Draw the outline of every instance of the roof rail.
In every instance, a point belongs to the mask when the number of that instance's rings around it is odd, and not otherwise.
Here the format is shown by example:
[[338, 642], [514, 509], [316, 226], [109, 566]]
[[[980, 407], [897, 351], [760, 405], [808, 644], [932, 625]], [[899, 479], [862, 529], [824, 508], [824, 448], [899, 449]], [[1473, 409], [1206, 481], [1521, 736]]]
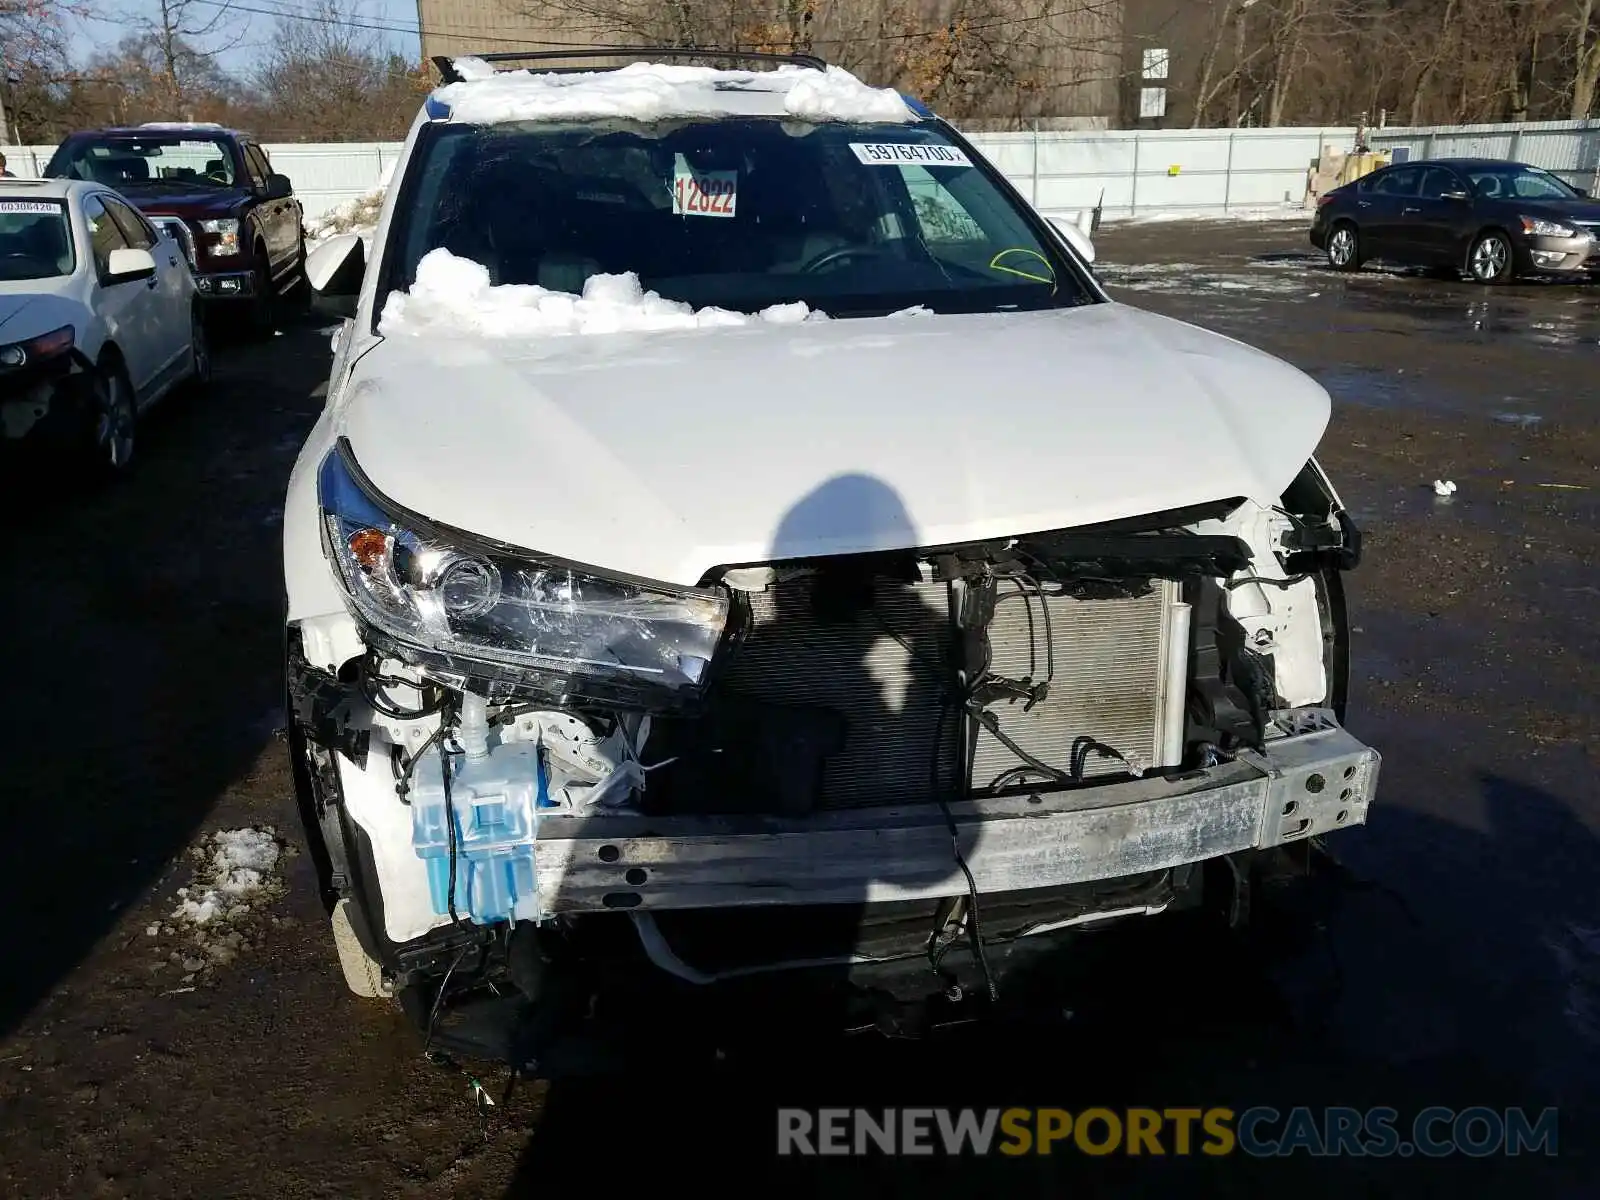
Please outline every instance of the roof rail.
[[[454, 59], [473, 57], [490, 64], [515, 62], [530, 63], [575, 59], [609, 58], [626, 56], [635, 61], [664, 58], [697, 58], [721, 61], [731, 60], [794, 65], [825, 71], [828, 65], [824, 59], [808, 53], [779, 53], [712, 49], [708, 48], [608, 46], [569, 50], [552, 50], [528, 52], [498, 52], [469, 55], [433, 56], [432, 61], [445, 83], [461, 82], [463, 78], [454, 68]], [[568, 66], [544, 68], [552, 73], [568, 73], [589, 70], [618, 69]]]

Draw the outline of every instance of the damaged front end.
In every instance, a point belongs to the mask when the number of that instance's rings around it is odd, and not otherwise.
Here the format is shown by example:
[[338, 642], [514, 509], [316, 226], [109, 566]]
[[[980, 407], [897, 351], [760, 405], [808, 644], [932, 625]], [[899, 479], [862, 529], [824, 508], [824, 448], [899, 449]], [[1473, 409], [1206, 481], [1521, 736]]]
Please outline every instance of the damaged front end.
[[688, 590], [617, 578], [436, 527], [381, 500], [342, 444], [322, 466], [323, 545], [347, 593], [350, 614], [293, 625], [288, 649], [297, 777], [329, 904], [345, 912], [361, 951], [433, 1039], [487, 1011], [489, 1052], [546, 1070], [562, 1036], [594, 1019], [596, 1005], [663, 992], [709, 1012], [775, 979], [795, 1012], [835, 1023], [898, 1027], [928, 1003], [999, 997], [1035, 958], [1075, 931], [1200, 903], [1209, 876], [1243, 880], [1250, 858], [1364, 822], [1380, 759], [1341, 728], [1349, 657], [1340, 574], [1359, 558], [1357, 532], [1314, 462], [1271, 508], [1237, 498], [1128, 521], [961, 545], [721, 566]]

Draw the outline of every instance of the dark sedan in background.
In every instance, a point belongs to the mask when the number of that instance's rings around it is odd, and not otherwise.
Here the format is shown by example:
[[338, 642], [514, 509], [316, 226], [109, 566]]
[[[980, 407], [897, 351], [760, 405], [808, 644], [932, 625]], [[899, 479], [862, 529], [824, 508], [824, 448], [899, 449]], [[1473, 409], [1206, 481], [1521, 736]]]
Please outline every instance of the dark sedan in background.
[[1444, 159], [1407, 162], [1384, 168], [1320, 196], [1309, 238], [1335, 269], [1353, 271], [1372, 259], [1462, 271], [1479, 284], [1505, 283], [1519, 275], [1544, 274], [1594, 278], [1600, 275], [1600, 204], [1544, 169], [1509, 161], [1485, 159]]

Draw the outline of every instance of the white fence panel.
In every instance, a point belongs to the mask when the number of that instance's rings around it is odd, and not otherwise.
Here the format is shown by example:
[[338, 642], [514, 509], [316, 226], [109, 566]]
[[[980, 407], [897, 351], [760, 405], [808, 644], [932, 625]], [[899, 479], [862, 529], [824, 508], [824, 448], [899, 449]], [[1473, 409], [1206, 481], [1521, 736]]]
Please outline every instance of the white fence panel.
[[[1353, 127], [1316, 129], [1061, 131], [972, 134], [971, 140], [1042, 212], [1067, 215], [1100, 204], [1112, 216], [1163, 211], [1213, 214], [1299, 202], [1304, 194], [1307, 169], [1326, 145], [1349, 150], [1355, 137]], [[1372, 148], [1419, 157], [1478, 156], [1516, 159], [1549, 169], [1585, 190], [1600, 190], [1600, 121], [1370, 130]], [[276, 168], [291, 178], [309, 218], [357, 197], [384, 181], [399, 156], [400, 143], [274, 144], [266, 146]], [[21, 178], [40, 175], [54, 146], [6, 146], [10, 169]]]
[[1393, 153], [1399, 150], [1411, 158], [1482, 157], [1512, 159], [1547, 169], [1592, 195], [1600, 189], [1600, 122], [1592, 121], [1534, 122], [1517, 125], [1486, 125], [1455, 127], [1392, 128], [1372, 131], [1370, 139], [1373, 149]]
[[[289, 177], [309, 219], [368, 192], [385, 180], [398, 158], [402, 143], [267, 143], [264, 147], [274, 168]], [[56, 147], [52, 145], [4, 146], [10, 172], [20, 178], [40, 178]]]
[[1348, 147], [1354, 138], [1354, 128], [1315, 129], [1183, 130], [975, 134], [969, 139], [1046, 215], [1069, 214], [1102, 203], [1107, 215], [1130, 215], [1155, 211], [1213, 214], [1300, 201], [1304, 196], [1308, 170], [1325, 143]]

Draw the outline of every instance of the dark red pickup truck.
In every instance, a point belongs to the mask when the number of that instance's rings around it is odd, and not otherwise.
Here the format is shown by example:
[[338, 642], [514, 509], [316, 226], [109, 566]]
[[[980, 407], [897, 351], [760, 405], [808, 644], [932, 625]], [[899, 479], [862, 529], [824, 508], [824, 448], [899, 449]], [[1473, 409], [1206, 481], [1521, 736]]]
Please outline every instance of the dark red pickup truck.
[[214, 124], [154, 124], [80, 132], [69, 136], [58, 148], [43, 173], [48, 177], [91, 180], [115, 188], [184, 247], [201, 297], [211, 305], [245, 308], [257, 326], [270, 327], [277, 298], [301, 283], [305, 254], [301, 207], [286, 176], [274, 172], [260, 143], [249, 134]]

